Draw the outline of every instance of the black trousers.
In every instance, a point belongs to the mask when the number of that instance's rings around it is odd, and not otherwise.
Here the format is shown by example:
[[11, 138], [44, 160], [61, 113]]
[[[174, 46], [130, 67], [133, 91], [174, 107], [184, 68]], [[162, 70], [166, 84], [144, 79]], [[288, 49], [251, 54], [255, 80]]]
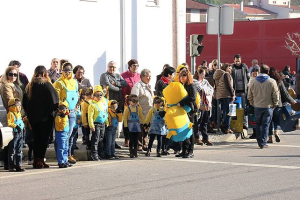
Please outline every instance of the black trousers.
[[200, 137], [199, 130], [201, 133], [203, 138], [201, 139], [206, 140], [208, 140], [207, 128], [209, 116], [210, 115], [210, 111], [205, 111], [201, 110], [200, 115], [200, 117], [197, 121], [197, 123], [194, 123], [193, 130], [194, 128], [194, 134], [196, 139], [199, 139]]
[[105, 125], [104, 123], [100, 123], [98, 124], [94, 124], [95, 126], [95, 130], [96, 131], [92, 132], [91, 143], [91, 148], [93, 156], [101, 155], [99, 156], [102, 157], [104, 152], [104, 142], [103, 142], [105, 131]]
[[155, 139], [156, 136], [157, 138], [157, 142], [158, 140], [157, 147], [157, 153], [159, 153], [161, 149], [162, 145], [162, 135], [150, 134], [149, 133], [150, 141], [149, 139], [148, 150], [152, 151], [151, 150], [152, 146]]
[[136, 149], [138, 146], [138, 141], [140, 132], [129, 132], [129, 144], [130, 148], [132, 148]]
[[45, 157], [46, 152], [49, 140], [49, 137], [53, 130], [53, 122], [54, 120], [52, 115], [50, 116], [49, 116], [47, 121], [36, 123], [32, 123], [32, 129], [34, 137], [33, 148], [34, 157], [37, 158], [44, 159]]

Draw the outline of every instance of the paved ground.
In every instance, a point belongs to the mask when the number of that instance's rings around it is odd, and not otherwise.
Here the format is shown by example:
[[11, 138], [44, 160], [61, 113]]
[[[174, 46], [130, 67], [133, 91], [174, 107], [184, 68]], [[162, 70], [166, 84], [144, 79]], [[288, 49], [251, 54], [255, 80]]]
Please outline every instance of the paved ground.
[[79, 162], [74, 167], [66, 169], [58, 169], [55, 162], [51, 162], [51, 169], [34, 170], [28, 166], [27, 172], [20, 174], [0, 171], [0, 194], [1, 200], [12, 199], [111, 199], [236, 199], [299, 199], [300, 193], [300, 131], [283, 134], [281, 143], [271, 144], [269, 149], [259, 149], [254, 140], [245, 140], [229, 143], [219, 143], [212, 147], [196, 147], [194, 159], [178, 159], [172, 155], [161, 158], [152, 157], [148, 158], [141, 155], [136, 159], [129, 159], [125, 150], [122, 151], [124, 156], [122, 159], [113, 161], [87, 162]]

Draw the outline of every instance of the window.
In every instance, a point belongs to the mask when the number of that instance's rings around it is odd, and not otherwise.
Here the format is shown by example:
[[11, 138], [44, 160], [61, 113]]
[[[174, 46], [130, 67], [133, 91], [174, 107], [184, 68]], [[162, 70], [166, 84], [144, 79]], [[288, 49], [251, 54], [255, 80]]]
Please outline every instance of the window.
[[286, 2], [283, 2], [284, 5], [286, 5]]
[[276, 4], [276, 1], [273, 1], [273, 4]]
[[147, 0], [146, 5], [148, 7], [158, 7], [159, 5], [159, 0]]

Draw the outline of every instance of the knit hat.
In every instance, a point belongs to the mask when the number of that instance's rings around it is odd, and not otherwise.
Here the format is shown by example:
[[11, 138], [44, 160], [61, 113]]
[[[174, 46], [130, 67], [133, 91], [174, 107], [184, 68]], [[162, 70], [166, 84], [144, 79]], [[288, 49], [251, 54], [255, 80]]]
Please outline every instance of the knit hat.
[[15, 102], [17, 101], [21, 102], [20, 99], [16, 98], [12, 98], [14, 99], [10, 99], [8, 103], [8, 107], [15, 106]]
[[108, 103], [108, 107], [110, 107], [115, 104], [117, 104], [119, 103], [115, 100], [110, 100]]
[[101, 92], [103, 95], [103, 91], [101, 86], [100, 85], [96, 85], [94, 88], [93, 92], [93, 96], [96, 92]]
[[59, 107], [63, 106], [67, 108], [69, 107], [69, 106], [67, 101], [63, 101], [59, 102], [58, 108]]

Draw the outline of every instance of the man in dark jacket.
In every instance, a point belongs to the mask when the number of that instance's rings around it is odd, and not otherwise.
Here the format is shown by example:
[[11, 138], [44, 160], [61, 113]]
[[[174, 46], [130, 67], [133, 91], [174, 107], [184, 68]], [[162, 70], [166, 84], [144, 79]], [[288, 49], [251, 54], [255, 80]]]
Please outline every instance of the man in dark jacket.
[[100, 78], [100, 85], [108, 86], [109, 98], [111, 100], [116, 100], [119, 104], [119, 109], [123, 109], [124, 104], [123, 106], [122, 92], [121, 94], [122, 89], [128, 85], [127, 83], [120, 74], [115, 73], [116, 69], [116, 64], [114, 61], [110, 61], [107, 66], [107, 72], [103, 73]]
[[[242, 107], [245, 111], [247, 103], [248, 102], [246, 102], [248, 82], [249, 82], [250, 76], [247, 65], [246, 64], [241, 62], [241, 56], [242, 55], [238, 54], [234, 56], [234, 62], [232, 66], [232, 73], [233, 83], [233, 87], [236, 93], [236, 97], [241, 97], [242, 99]], [[248, 119], [246, 115], [244, 117], [244, 121], [243, 126], [244, 124], [244, 129], [248, 129], [247, 123], [248, 125]]]

